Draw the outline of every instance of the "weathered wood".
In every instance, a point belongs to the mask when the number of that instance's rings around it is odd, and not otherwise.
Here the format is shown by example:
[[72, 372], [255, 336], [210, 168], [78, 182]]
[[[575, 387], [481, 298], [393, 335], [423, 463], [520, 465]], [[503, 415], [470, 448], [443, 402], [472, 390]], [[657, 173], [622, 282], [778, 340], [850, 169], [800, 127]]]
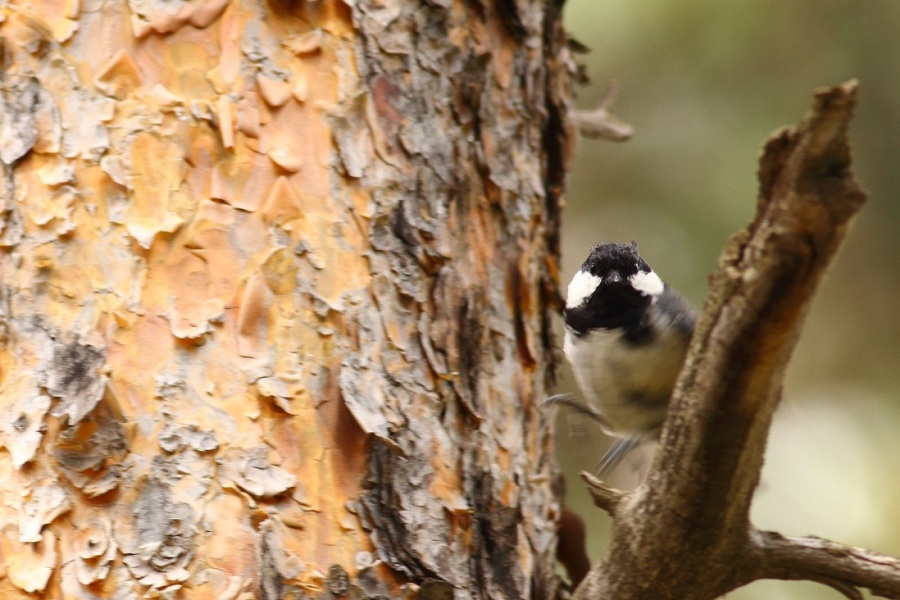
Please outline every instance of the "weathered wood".
[[852, 175], [847, 130], [856, 100], [855, 81], [819, 91], [812, 112], [795, 128], [782, 130], [769, 139], [759, 165], [760, 193], [755, 220], [731, 240], [721, 258], [686, 363], [675, 390], [671, 410], [662, 433], [660, 449], [642, 486], [609, 506], [615, 515], [611, 545], [605, 558], [595, 566], [575, 595], [575, 599], [712, 599], [758, 578], [811, 579], [846, 592], [859, 585], [891, 598], [900, 595], [900, 563], [893, 559], [843, 550], [829, 560], [826, 543], [814, 552], [808, 540], [780, 538], [756, 533], [749, 521], [750, 502], [758, 482], [771, 418], [779, 400], [783, 375], [812, 296], [846, 233], [852, 218], [867, 198]]

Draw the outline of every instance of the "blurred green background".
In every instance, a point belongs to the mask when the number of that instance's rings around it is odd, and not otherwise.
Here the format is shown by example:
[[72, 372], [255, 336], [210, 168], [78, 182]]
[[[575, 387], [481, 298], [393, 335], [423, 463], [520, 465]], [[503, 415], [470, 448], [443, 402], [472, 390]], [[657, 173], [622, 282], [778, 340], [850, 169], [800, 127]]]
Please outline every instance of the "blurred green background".
[[[635, 137], [625, 145], [580, 139], [569, 186], [563, 237], [563, 290], [595, 241], [639, 241], [642, 257], [666, 280], [697, 305], [702, 304], [709, 275], [727, 238], [751, 219], [756, 196], [756, 161], [765, 138], [780, 126], [794, 124], [808, 111], [814, 89], [856, 77], [860, 82], [860, 101], [851, 134], [857, 176], [871, 195], [816, 300], [788, 372], [785, 393], [772, 430], [762, 483], [754, 502], [754, 524], [789, 534], [814, 534], [900, 556], [900, 200], [900, 4], [895, 0], [767, 0], [719, 3], [699, 0], [569, 0], [565, 8], [568, 32], [593, 51], [580, 58], [593, 82], [578, 91], [578, 108], [593, 109], [613, 78], [620, 83], [614, 114], [635, 127]], [[578, 416], [560, 414], [559, 456], [569, 483], [569, 504], [589, 521], [591, 557], [599, 558], [607, 543], [609, 518], [589, 503], [578, 476], [579, 469], [591, 470], [608, 441]], [[829, 588], [812, 583], [758, 582], [728, 595], [731, 600], [802, 600], [843, 598]], [[614, 474], [614, 483], [626, 488], [635, 483], [638, 463], [653, 451], [649, 447]], [[568, 370], [560, 390], [575, 391]]]

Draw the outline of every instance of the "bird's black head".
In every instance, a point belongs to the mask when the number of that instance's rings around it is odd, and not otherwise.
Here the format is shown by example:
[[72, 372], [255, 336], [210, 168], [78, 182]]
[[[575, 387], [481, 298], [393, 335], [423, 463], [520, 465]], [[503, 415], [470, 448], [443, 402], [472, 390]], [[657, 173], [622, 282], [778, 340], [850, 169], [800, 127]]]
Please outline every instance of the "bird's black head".
[[580, 336], [594, 329], [633, 329], [639, 325], [647, 308], [663, 291], [663, 283], [637, 252], [637, 243], [626, 244], [608, 243], [595, 245], [569, 286], [564, 316], [566, 324]]

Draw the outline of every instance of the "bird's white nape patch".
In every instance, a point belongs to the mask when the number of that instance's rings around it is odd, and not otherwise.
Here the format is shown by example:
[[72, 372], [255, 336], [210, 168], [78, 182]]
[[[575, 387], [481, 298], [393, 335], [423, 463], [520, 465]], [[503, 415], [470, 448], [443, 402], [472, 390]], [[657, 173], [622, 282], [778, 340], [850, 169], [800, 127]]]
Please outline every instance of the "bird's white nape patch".
[[664, 289], [664, 285], [661, 279], [653, 271], [647, 272], [639, 270], [636, 274], [630, 277], [629, 281], [632, 287], [647, 296], [656, 297], [660, 295]]
[[574, 308], [581, 305], [597, 288], [600, 284], [602, 280], [601, 278], [593, 275], [589, 272], [581, 270], [577, 272], [568, 286], [566, 308]]

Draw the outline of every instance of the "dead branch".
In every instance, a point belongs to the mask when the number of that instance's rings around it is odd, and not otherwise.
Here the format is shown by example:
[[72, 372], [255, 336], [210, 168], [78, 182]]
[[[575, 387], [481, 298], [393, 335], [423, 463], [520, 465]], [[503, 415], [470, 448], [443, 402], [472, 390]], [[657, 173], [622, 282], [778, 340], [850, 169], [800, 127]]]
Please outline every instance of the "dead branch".
[[595, 109], [587, 111], [573, 111], [570, 116], [570, 120], [582, 136], [591, 139], [599, 139], [617, 142], [623, 142], [629, 140], [633, 134], [633, 127], [615, 117], [612, 113], [612, 109], [618, 90], [618, 82], [614, 80], [610, 83], [608, 90]]
[[852, 176], [847, 130], [856, 100], [857, 84], [853, 81], [817, 92], [812, 112], [796, 127], [784, 129], [767, 140], [759, 171], [760, 190], [756, 215], [749, 226], [734, 236], [723, 252], [685, 364], [673, 395], [672, 406], [662, 433], [660, 449], [642, 486], [615, 503], [613, 534], [607, 556], [593, 568], [575, 595], [575, 599], [714, 598], [759, 578], [808, 579], [825, 583], [854, 598], [855, 587], [869, 587], [873, 592], [895, 598], [900, 592], [900, 567], [898, 561], [870, 553], [831, 555], [824, 549], [829, 542], [816, 551], [810, 542], [755, 532], [749, 521], [750, 503], [759, 478], [771, 417], [778, 403], [783, 376], [810, 301], [866, 195]]
[[847, 546], [824, 539], [810, 536], [790, 537], [773, 532], [757, 532], [753, 540], [761, 559], [760, 563], [761, 569], [760, 578], [818, 581], [841, 591], [851, 598], [863, 598], [856, 587], [868, 588], [874, 594], [889, 598], [900, 598], [900, 560], [860, 548]]
[[608, 513], [613, 517], [619, 504], [626, 495], [623, 491], [608, 486], [602, 481], [588, 472], [582, 471], [581, 476], [587, 485], [588, 492], [592, 497], [595, 505]]

